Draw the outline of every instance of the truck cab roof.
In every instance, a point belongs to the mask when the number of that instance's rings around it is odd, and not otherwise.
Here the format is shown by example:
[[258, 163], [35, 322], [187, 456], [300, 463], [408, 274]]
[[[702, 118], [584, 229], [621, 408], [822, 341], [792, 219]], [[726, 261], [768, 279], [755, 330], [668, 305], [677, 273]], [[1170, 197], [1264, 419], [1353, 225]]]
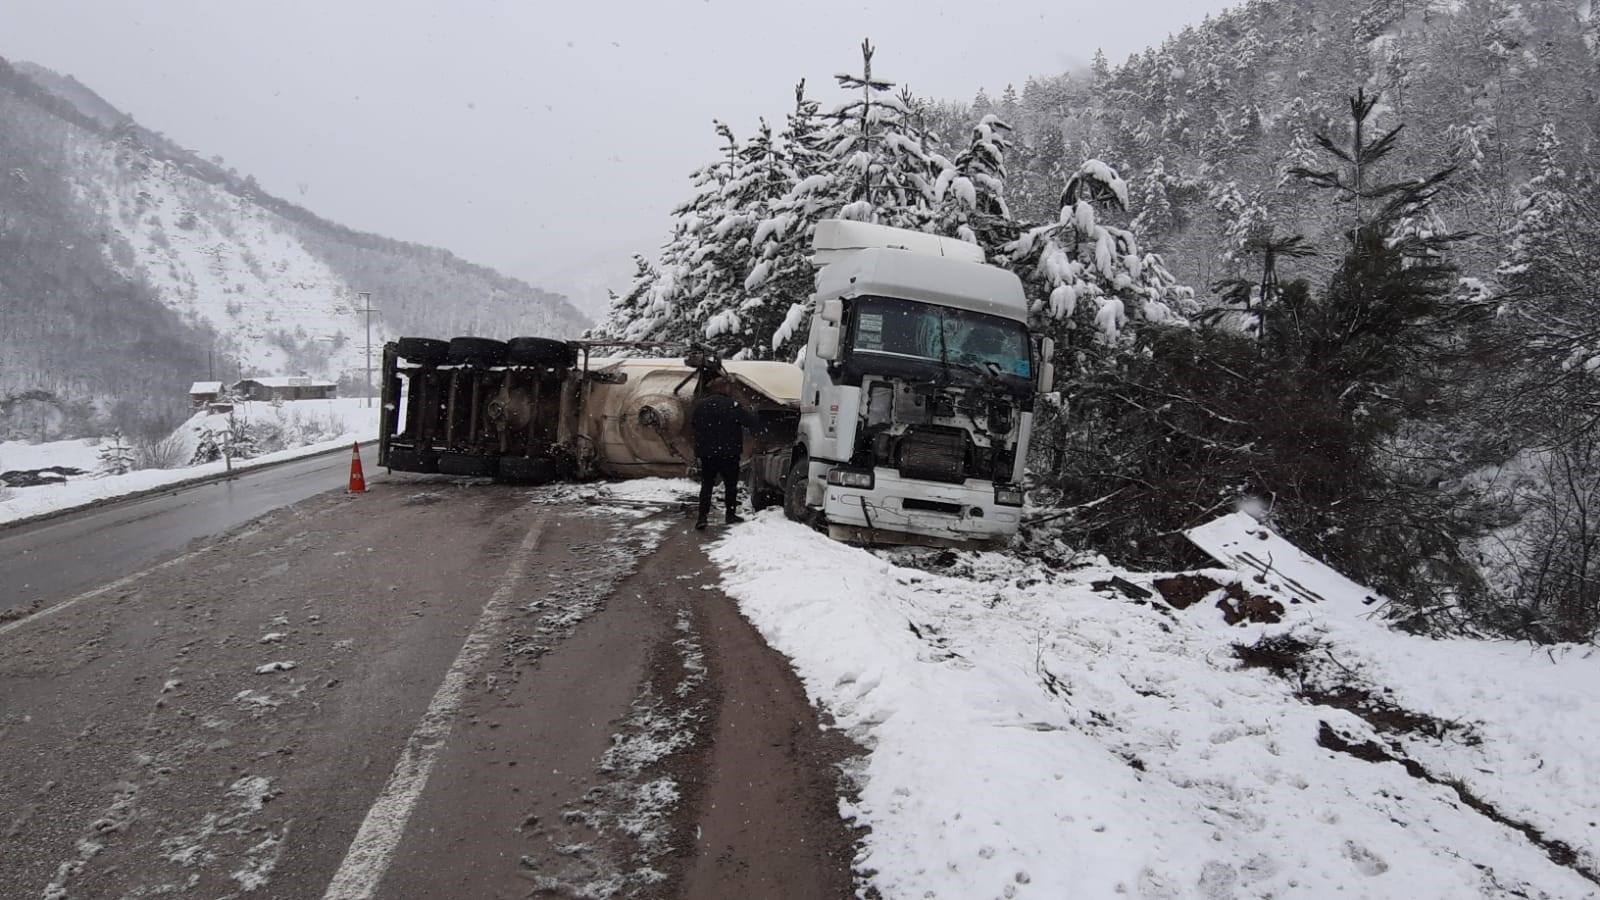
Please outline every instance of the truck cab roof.
[[962, 309], [1027, 322], [1028, 304], [1020, 279], [1012, 272], [998, 267], [951, 257], [930, 255], [901, 249], [870, 247], [839, 255], [817, 272], [816, 280], [818, 301], [867, 295], [893, 297]]

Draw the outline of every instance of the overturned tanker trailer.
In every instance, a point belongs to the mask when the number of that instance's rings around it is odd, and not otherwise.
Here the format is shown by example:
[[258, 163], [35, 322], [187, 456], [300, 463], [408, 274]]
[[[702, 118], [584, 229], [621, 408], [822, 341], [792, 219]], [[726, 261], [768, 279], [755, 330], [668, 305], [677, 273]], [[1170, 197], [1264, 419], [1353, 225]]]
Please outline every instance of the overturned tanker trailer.
[[[568, 341], [520, 337], [507, 342], [463, 336], [449, 341], [406, 337], [384, 346], [379, 462], [393, 470], [498, 478], [502, 481], [537, 484], [554, 480], [686, 475], [695, 465], [689, 413], [711, 377], [725, 375], [738, 399], [760, 416], [763, 426], [745, 448], [747, 456], [768, 450], [770, 445], [792, 446], [799, 416], [800, 369], [782, 362], [722, 361], [705, 349], [678, 344]], [[686, 350], [680, 358], [609, 358], [596, 355], [597, 349], [660, 350]]]

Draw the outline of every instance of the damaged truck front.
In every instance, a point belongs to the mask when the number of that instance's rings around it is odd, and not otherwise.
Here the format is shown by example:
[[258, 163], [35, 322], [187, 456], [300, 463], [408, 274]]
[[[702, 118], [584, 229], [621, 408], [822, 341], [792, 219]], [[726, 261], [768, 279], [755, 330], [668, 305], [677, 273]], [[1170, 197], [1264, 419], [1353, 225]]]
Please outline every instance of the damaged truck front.
[[1012, 272], [985, 264], [982, 249], [967, 242], [864, 223], [824, 220], [814, 236], [815, 292], [810, 299], [812, 318], [802, 368], [799, 426], [792, 447], [773, 447], [752, 460], [752, 483], [780, 497], [790, 517], [824, 521], [831, 535], [841, 539], [956, 546], [1004, 542], [1019, 529], [1024, 498], [1023, 478], [1036, 395], [1052, 390], [1051, 342], [1029, 333], [1027, 303], [1020, 281]]

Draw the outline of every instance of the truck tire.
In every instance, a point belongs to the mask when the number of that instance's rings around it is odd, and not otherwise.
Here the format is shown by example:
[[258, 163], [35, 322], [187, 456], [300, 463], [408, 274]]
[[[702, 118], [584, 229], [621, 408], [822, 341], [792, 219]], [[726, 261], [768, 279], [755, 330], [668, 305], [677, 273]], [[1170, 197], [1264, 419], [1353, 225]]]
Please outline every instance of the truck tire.
[[476, 477], [495, 477], [498, 470], [499, 457], [453, 452], [446, 452], [439, 455], [438, 464], [438, 472], [449, 475]]
[[770, 487], [758, 483], [758, 467], [754, 459], [749, 466], [744, 480], [752, 510], [758, 512], [774, 506], [782, 506], [784, 499], [782, 491], [775, 491]]
[[800, 452], [793, 458], [784, 483], [783, 507], [786, 517], [797, 522], [808, 522], [812, 514], [806, 504], [807, 482], [809, 475], [809, 458], [804, 452]]
[[449, 356], [449, 344], [445, 341], [426, 338], [404, 337], [397, 341], [397, 355], [406, 361], [421, 365], [437, 365], [445, 363]]
[[549, 483], [557, 479], [557, 470], [553, 461], [547, 457], [522, 457], [508, 456], [500, 458], [498, 476], [499, 480], [510, 483], [540, 485]]
[[570, 368], [576, 364], [578, 355], [577, 349], [563, 341], [553, 339], [536, 337], [517, 337], [508, 342], [507, 361], [512, 365], [536, 366], [550, 368]]
[[455, 337], [448, 344], [448, 362], [452, 364], [466, 364], [491, 366], [504, 364], [508, 348], [506, 343], [498, 340], [472, 337]]
[[387, 468], [393, 470], [423, 473], [435, 473], [439, 471], [439, 454], [434, 451], [395, 447], [390, 447], [387, 459]]

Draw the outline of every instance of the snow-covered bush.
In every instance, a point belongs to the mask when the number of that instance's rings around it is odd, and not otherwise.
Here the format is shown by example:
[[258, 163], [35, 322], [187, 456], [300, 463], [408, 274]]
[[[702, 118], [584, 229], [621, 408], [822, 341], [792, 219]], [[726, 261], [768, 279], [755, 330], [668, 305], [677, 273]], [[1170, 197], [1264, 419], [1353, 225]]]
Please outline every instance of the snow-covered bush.
[[136, 436], [133, 441], [135, 468], [142, 470], [147, 469], [167, 469], [176, 468], [184, 463], [184, 441], [179, 433], [170, 433], [164, 436]]

